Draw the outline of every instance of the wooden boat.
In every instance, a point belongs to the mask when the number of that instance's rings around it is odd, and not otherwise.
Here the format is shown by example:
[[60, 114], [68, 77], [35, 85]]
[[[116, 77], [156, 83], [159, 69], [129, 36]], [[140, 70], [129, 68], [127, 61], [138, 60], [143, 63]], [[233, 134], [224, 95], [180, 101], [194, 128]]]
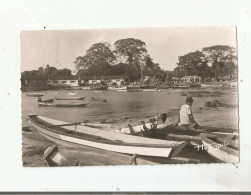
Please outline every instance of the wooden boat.
[[114, 152], [109, 151], [85, 146], [81, 148], [77, 148], [61, 146], [54, 145], [49, 147], [45, 150], [43, 158], [46, 162], [47, 166], [51, 167], [58, 166], [91, 166], [96, 165], [94, 166], [107, 165], [142, 165], [165, 164], [169, 164], [192, 163], [198, 163], [199, 161], [194, 159], [190, 159], [182, 157], [174, 157], [170, 159], [164, 158], [152, 157], [147, 159], [143, 157], [136, 154], [131, 155]]
[[144, 89], [141, 91], [146, 92], [160, 92], [162, 90], [156, 89]]
[[189, 126], [175, 126], [168, 124], [163, 123], [163, 124], [157, 126], [157, 127], [158, 128], [143, 132], [142, 131], [142, 135], [145, 136], [157, 139], [173, 140], [178, 141], [185, 141], [190, 145], [197, 145], [202, 143], [201, 140], [200, 134], [208, 132], [220, 138], [227, 139], [237, 139], [239, 138], [238, 134], [234, 133], [219, 132], [219, 130], [214, 128], [209, 128], [203, 127], [199, 129], [194, 129], [193, 127]]
[[44, 100], [39, 97], [35, 99], [38, 101], [36, 102], [46, 102], [51, 103], [55, 100], [53, 99], [44, 99]]
[[98, 86], [94, 85], [92, 86], [90, 86], [89, 89], [94, 90], [107, 90], [108, 89], [108, 85], [96, 85]]
[[95, 101], [103, 102], [107, 102], [107, 99], [106, 98], [102, 98], [92, 97], [92, 100]]
[[234, 163], [240, 162], [239, 161], [239, 142], [236, 140], [220, 138], [216, 135], [207, 133], [201, 133], [201, 135], [200, 136], [203, 144], [202, 147], [212, 156], [217, 160], [221, 162]]
[[76, 102], [62, 103], [54, 103], [42, 102], [38, 102], [39, 107], [40, 106], [44, 106], [59, 107], [83, 107], [89, 104], [91, 101], [83, 103]]
[[33, 97], [40, 97], [44, 96], [44, 93], [34, 93], [32, 94], [26, 94], [26, 96]]
[[69, 92], [71, 93], [67, 93], [70, 95], [77, 95], [77, 92]]
[[83, 100], [86, 98], [84, 97], [55, 97], [56, 100]]
[[201, 87], [204, 88], [210, 87], [214, 88], [223, 87], [223, 85], [217, 84], [201, 84]]
[[172, 89], [186, 89], [190, 88], [190, 86], [182, 85], [178, 85], [176, 86], [171, 86]]
[[186, 145], [186, 142], [180, 142], [163, 140], [153, 139], [137, 136], [122, 134], [111, 131], [102, 130], [98, 128], [89, 127], [85, 125], [78, 125], [79, 123], [71, 124], [57, 120], [51, 119], [46, 117], [34, 115], [28, 115], [27, 118], [28, 122], [42, 135], [57, 144], [72, 147], [70, 146], [76, 147], [87, 146], [106, 150], [116, 152], [130, 154], [135, 154], [148, 156], [169, 157], [169, 158], [177, 156]]
[[140, 88], [143, 89], [156, 89], [156, 86], [148, 85], [141, 85]]
[[125, 92], [138, 92], [143, 90], [139, 87], [141, 86], [136, 86], [130, 85], [132, 86], [126, 86], [126, 88], [120, 89], [116, 91]]
[[125, 90], [127, 88], [125, 87], [108, 87], [108, 90]]

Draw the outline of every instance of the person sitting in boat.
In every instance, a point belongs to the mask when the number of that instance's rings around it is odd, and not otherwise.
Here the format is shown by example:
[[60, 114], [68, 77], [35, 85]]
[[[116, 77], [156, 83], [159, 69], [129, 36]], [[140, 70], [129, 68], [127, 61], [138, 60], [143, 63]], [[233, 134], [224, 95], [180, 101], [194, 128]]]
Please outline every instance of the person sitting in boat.
[[186, 97], [185, 104], [181, 106], [180, 113], [179, 111], [178, 124], [179, 126], [183, 126], [187, 129], [198, 129], [199, 127], [198, 123], [195, 120], [193, 116], [191, 107], [193, 103], [193, 98], [191, 96], [187, 96], [189, 97]]

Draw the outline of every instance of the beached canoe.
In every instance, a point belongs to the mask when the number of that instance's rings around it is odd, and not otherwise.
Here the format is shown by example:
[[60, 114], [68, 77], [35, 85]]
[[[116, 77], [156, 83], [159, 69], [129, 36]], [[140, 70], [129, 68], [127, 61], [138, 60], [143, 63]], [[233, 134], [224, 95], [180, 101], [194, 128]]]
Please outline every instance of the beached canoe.
[[55, 97], [56, 100], [81, 100], [85, 99], [85, 97]]
[[26, 94], [26, 96], [33, 97], [40, 97], [44, 96], [45, 93], [34, 93], [32, 94]]
[[52, 119], [46, 117], [35, 115], [28, 115], [27, 118], [28, 122], [42, 135], [57, 144], [72, 147], [76, 147], [87, 146], [115, 152], [130, 154], [135, 154], [148, 156], [169, 157], [174, 157], [178, 155], [186, 145], [186, 142], [180, 142], [163, 140], [153, 139], [137, 136], [129, 135], [118, 133], [112, 131], [102, 130], [98, 128], [89, 127], [85, 125], [81, 125], [71, 124], [61, 121]]
[[39, 107], [40, 106], [44, 106], [59, 107], [83, 107], [89, 104], [91, 101], [83, 103], [76, 102], [62, 103], [54, 103], [42, 102], [38, 102]]
[[77, 92], [69, 92], [71, 93], [67, 93], [70, 95], [77, 95]]
[[38, 101], [36, 102], [46, 102], [51, 103], [55, 100], [53, 99], [42, 99], [39, 97], [35, 99]]
[[108, 165], [142, 165], [165, 164], [174, 164], [195, 163], [199, 163], [200, 160], [181, 157], [166, 158], [156, 157], [148, 157], [148, 158], [140, 156], [136, 154], [131, 155], [114, 152], [85, 146], [83, 146], [80, 148], [54, 145], [47, 148], [44, 153], [43, 157], [48, 167], [61, 166], [94, 166], [92, 165], [98, 166], [103, 165], [101, 166]]
[[234, 139], [228, 139], [220, 138], [216, 135], [207, 133], [201, 133], [201, 138], [203, 145], [202, 145], [204, 150], [205, 150], [212, 156], [217, 160], [221, 162], [231, 163], [235, 163], [239, 162], [239, 144], [238, 140]]

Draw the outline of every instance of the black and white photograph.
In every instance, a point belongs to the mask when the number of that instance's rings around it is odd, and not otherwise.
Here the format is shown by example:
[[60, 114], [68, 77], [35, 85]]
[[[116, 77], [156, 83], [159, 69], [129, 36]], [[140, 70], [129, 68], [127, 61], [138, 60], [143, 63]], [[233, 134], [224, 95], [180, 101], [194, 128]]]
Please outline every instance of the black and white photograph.
[[22, 144], [22, 167], [53, 167], [138, 165], [187, 164], [240, 163], [238, 113], [239, 109], [238, 86], [237, 29], [233, 25], [223, 27], [188, 27], [93, 29], [69, 30], [24, 30], [20, 32], [21, 62], [21, 80]]

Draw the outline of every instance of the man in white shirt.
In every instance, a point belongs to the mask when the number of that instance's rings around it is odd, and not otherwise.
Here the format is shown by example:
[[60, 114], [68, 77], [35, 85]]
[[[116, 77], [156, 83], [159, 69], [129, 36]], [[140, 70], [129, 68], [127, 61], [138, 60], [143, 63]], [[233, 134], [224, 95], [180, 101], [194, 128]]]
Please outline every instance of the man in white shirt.
[[194, 127], [192, 128], [198, 129], [199, 126], [195, 120], [192, 114], [192, 110], [191, 107], [193, 103], [193, 101], [192, 97], [188, 96], [185, 101], [185, 104], [181, 106], [180, 113], [179, 111], [178, 124], [180, 126], [184, 126], [188, 129], [190, 127]]

